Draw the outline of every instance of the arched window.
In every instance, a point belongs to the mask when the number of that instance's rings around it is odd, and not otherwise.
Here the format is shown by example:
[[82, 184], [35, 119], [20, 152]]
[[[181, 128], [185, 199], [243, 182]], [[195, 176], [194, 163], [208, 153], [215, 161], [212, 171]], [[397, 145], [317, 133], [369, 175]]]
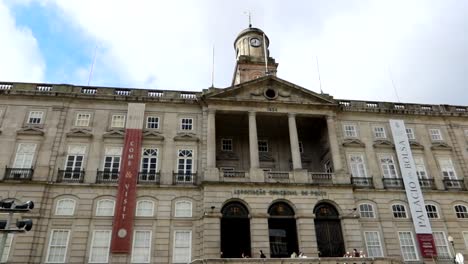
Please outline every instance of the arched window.
[[406, 207], [404, 205], [400, 204], [394, 204], [393, 206], [392, 204], [392, 209], [393, 217], [396, 218], [407, 218]]
[[365, 218], [375, 218], [375, 216], [374, 209], [372, 204], [364, 203], [359, 205], [359, 209], [360, 217]]
[[428, 218], [439, 218], [439, 213], [438, 215], [437, 207], [435, 205], [429, 204], [425, 206], [427, 213]]
[[337, 219], [339, 218], [339, 214], [337, 210], [331, 205], [327, 203], [321, 203], [314, 208], [314, 212], [317, 218], [333, 219]]
[[64, 198], [66, 199], [61, 199], [57, 201], [55, 215], [66, 216], [70, 216], [74, 215], [75, 205], [76, 204], [75, 200], [68, 198]]
[[175, 204], [175, 217], [192, 217], [192, 202], [187, 200], [182, 200], [184, 201], [177, 201]]
[[115, 201], [110, 199], [102, 199], [97, 202], [96, 211], [96, 216], [113, 216], [114, 214]]
[[247, 218], [249, 213], [246, 207], [241, 204], [238, 202], [231, 202], [223, 207], [222, 212], [223, 217], [234, 218]]
[[137, 202], [136, 211], [136, 216], [146, 217], [150, 217], [154, 216], [154, 202], [150, 200], [141, 200]]
[[278, 202], [274, 204], [269, 208], [268, 213], [271, 216], [294, 216], [294, 214], [295, 214], [293, 210], [287, 203], [283, 202]]
[[457, 218], [462, 219], [468, 218], [468, 211], [466, 206], [462, 205], [455, 205], [454, 210], [455, 208], [456, 216]]

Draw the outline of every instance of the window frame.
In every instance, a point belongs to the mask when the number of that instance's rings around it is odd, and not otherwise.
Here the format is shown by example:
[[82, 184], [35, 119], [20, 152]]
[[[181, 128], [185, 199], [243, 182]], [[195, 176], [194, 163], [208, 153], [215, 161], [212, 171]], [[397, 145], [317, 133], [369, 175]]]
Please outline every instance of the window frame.
[[[266, 139], [259, 139], [258, 141], [257, 139], [258, 148], [258, 152], [261, 153], [268, 153], [269, 151], [269, 147], [268, 140]], [[260, 142], [262, 142], [262, 147], [260, 143]], [[267, 150], [264, 150], [265, 149]]]
[[[449, 249], [449, 244], [445, 232], [441, 231], [433, 231], [433, 235], [434, 243], [436, 248], [437, 254], [437, 256], [445, 259], [446, 258], [452, 258], [452, 253], [450, 247]], [[444, 251], [445, 251], [446, 254], [441, 256], [441, 252]], [[440, 248], [445, 248], [445, 250], [440, 250]], [[443, 242], [442, 244], [438, 244], [439, 242]], [[441, 238], [442, 240], [442, 241], [440, 240]]]
[[[142, 200], [138, 200], [136, 204], [135, 215], [137, 217], [154, 217], [154, 207], [155, 205], [154, 201], [147, 199], [140, 199]], [[142, 210], [142, 208], [140, 207], [142, 203], [148, 203], [146, 202], [151, 203], [151, 213], [147, 215], [141, 214], [141, 212], [147, 209]]]
[[[134, 230], [132, 242], [132, 246], [131, 263], [149, 263], [151, 262], [151, 258], [152, 244], [153, 243], [152, 238], [152, 230]], [[147, 251], [148, 256], [147, 259], [147, 260], [140, 261], [142, 260], [136, 260], [134, 259], [138, 256], [134, 254], [136, 250], [135, 249], [136, 243], [137, 233], [141, 233], [149, 233], [149, 241]]]
[[[76, 127], [88, 127], [90, 126], [92, 114], [91, 113], [83, 112], [77, 112], [75, 116], [75, 120], [74, 125]], [[88, 116], [87, 120], [85, 119], [80, 119], [80, 115], [83, 116]], [[84, 125], [78, 123], [81, 122], [86, 122], [86, 124]]]
[[[126, 125], [126, 114], [120, 114], [116, 113], [111, 115], [110, 126], [111, 129], [124, 129]], [[121, 127], [120, 124], [121, 120], [117, 120], [117, 117], [123, 117], [123, 123]], [[118, 121], [119, 123], [117, 123]]]
[[[26, 124], [32, 126], [36, 125], [40, 125], [44, 124], [45, 115], [45, 111], [41, 110], [30, 110], [28, 113], [28, 118], [27, 116]], [[40, 117], [32, 117], [33, 114], [39, 114], [40, 112]], [[39, 121], [37, 122], [32, 122], [31, 123], [32, 119], [39, 119]]]
[[[386, 153], [384, 154], [380, 154], [378, 155], [380, 167], [382, 174], [383, 178], [388, 179], [400, 179], [400, 177], [398, 171], [397, 165], [394, 158], [393, 154], [390, 154]], [[392, 163], [388, 162], [383, 163], [383, 159], [390, 160], [391, 162]], [[385, 172], [387, 170], [383, 167], [386, 166], [387, 168], [388, 173], [386, 176]], [[393, 166], [394, 175], [392, 172], [391, 166]]]
[[[364, 232], [364, 239], [366, 247], [367, 255], [367, 257], [384, 257], [384, 254], [381, 240], [379, 231], [373, 231], [367, 230], [365, 231]], [[365, 234], [369, 234], [370, 233], [377, 234], [377, 239], [378, 245], [369, 245], [369, 242], [372, 242], [368, 240], [368, 236]], [[379, 247], [380, 255], [378, 256], [376, 256], [370, 253], [370, 252], [374, 252], [370, 250], [369, 251], [369, 246], [371, 246], [375, 248], [378, 246]], [[376, 241], [371, 241], [374, 242]]]
[[414, 128], [408, 127], [406, 127], [405, 130], [407, 137], [409, 141], [416, 140], [416, 138]]
[[432, 142], [436, 142], [445, 140], [443, 138], [441, 129], [437, 128], [430, 128], [429, 131], [429, 135]]
[[[357, 125], [353, 123], [344, 123], [343, 126], [343, 132], [344, 138], [358, 138], [358, 132]], [[353, 129], [350, 129], [351, 128]]]
[[[180, 201], [176, 201], [174, 205], [174, 217], [177, 218], [189, 218], [193, 217], [193, 202], [189, 200], [178, 200]], [[189, 204], [189, 210], [187, 214], [181, 214], [182, 211], [183, 213], [182, 209], [178, 208], [179, 207], [177, 206], [181, 204]]]
[[[468, 220], [468, 207], [465, 205], [461, 204], [457, 204], [453, 207], [457, 219], [464, 219]], [[463, 210], [459, 211], [458, 212], [457, 208], [464, 208]]]
[[[398, 239], [400, 247], [401, 255], [404, 261], [417, 261], [419, 260], [419, 256], [414, 237], [412, 231], [398, 231]], [[406, 260], [405, 255], [403, 251], [403, 246], [412, 248], [415, 256], [415, 258], [407, 259]], [[402, 233], [409, 234], [409, 235], [411, 239], [411, 245], [403, 245], [401, 239], [401, 235]]]
[[[386, 130], [384, 126], [373, 126], [373, 135], [375, 139], [387, 139], [387, 135]], [[381, 129], [381, 131], [377, 131], [377, 129]], [[382, 135], [379, 135], [380, 134]]]
[[[427, 217], [430, 219], [440, 219], [439, 210], [438, 212], [438, 207], [434, 204], [428, 203], [430, 204], [425, 204], [426, 214], [427, 212]], [[436, 209], [434, 210], [427, 210], [430, 209]]]
[[[109, 261], [110, 250], [110, 246], [112, 234], [112, 230], [93, 230], [92, 240], [91, 241], [90, 245], [89, 254], [88, 263], [108, 263]], [[96, 241], [95, 240], [97, 231], [98, 232], [104, 232], [108, 233], [107, 251], [107, 253], [105, 261], [103, 260], [94, 260], [92, 259], [93, 255], [93, 251], [95, 250], [95, 245]], [[100, 246], [99, 248], [106, 248], [101, 246]]]
[[[113, 217], [115, 214], [115, 208], [116, 204], [114, 199], [106, 198], [102, 198], [104, 199], [100, 199], [96, 202], [96, 206], [95, 215], [97, 217]], [[100, 207], [101, 204], [105, 202], [109, 202], [110, 201], [113, 203], [112, 212], [111, 214], [104, 214], [101, 212], [98, 211], [105, 209], [109, 209], [108, 208], [104, 208]]]
[[231, 138], [221, 138], [221, 151], [226, 152], [233, 152], [234, 150], [233, 143], [233, 139]]
[[[15, 154], [15, 158], [13, 162], [13, 168], [21, 168], [29, 169], [32, 168], [35, 163], [37, 146], [37, 143], [36, 143], [21, 142], [17, 144], [17, 146]], [[25, 151], [21, 152], [20, 151], [21, 149], [25, 149], [25, 146], [27, 149], [28, 144], [31, 148], [34, 144], [33, 150], [30, 152]], [[30, 165], [28, 166], [25, 165], [26, 161], [25, 163], [27, 157], [31, 158], [30, 159]], [[23, 164], [19, 167], [18, 161], [19, 163], [19, 161], [20, 156], [23, 160]]]
[[[192, 259], [192, 242], [193, 244], [192, 237], [192, 230], [174, 230], [173, 235], [174, 233], [173, 242], [172, 261], [172, 263], [190, 263]], [[188, 233], [189, 235], [189, 240], [188, 247], [178, 246], [177, 243], [177, 233]], [[181, 260], [175, 261], [177, 260], [175, 257], [177, 252], [178, 253], [180, 252], [175, 248], [186, 248], [186, 249], [188, 253], [187, 260]]]
[[[395, 203], [391, 205], [392, 213], [394, 219], [407, 219], [408, 217], [408, 213], [405, 205], [400, 203]], [[402, 208], [404, 210], [399, 210], [400, 207], [400, 209]]]
[[[194, 118], [190, 117], [181, 117], [180, 120], [180, 125], [179, 127], [181, 131], [193, 131], [194, 129]], [[184, 125], [184, 121], [189, 121], [191, 122], [186, 122]], [[184, 127], [185, 125], [185, 129]]]
[[[359, 207], [359, 214], [361, 218], [369, 218], [373, 219], [377, 217], [376, 216], [375, 210], [373, 204], [369, 203], [360, 203], [358, 207]], [[368, 207], [364, 209], [369, 209], [370, 206], [370, 210], [362, 210], [363, 207]]]
[[[367, 171], [365, 159], [364, 157], [365, 157], [363, 153], [348, 153], [348, 159], [350, 170], [352, 177], [363, 178], [367, 178]], [[353, 157], [357, 157], [362, 160], [361, 161], [361, 162], [354, 163], [353, 161]], [[354, 164], [358, 173], [358, 175], [354, 175], [354, 171], [353, 166]], [[364, 175], [361, 175], [362, 172], [364, 172]], [[361, 167], [362, 165], [362, 169]]]
[[[145, 119], [145, 125], [146, 129], [151, 129], [158, 130], [160, 129], [160, 125], [161, 121], [159, 116], [151, 115], [147, 115]], [[156, 127], [150, 127], [150, 123], [151, 124]], [[158, 121], [151, 120], [151, 121], [148, 119], [155, 119]]]
[[[47, 248], [47, 252], [46, 256], [45, 263], [65, 263], [66, 259], [67, 259], [68, 247], [70, 238], [71, 230], [69, 229], [52, 229], [50, 232], [48, 244]], [[49, 260], [52, 246], [57, 247], [64, 247], [64, 252], [63, 259], [61, 260], [55, 261], [51, 261]], [[67, 233], [67, 237], [65, 245], [52, 245], [53, 237], [55, 233], [56, 232], [65, 232]]]
[[[75, 212], [76, 206], [76, 200], [71, 198], [63, 198], [58, 200], [57, 200], [55, 208], [56, 209], [54, 215], [57, 216], [73, 216]], [[60, 206], [59, 206], [61, 202], [65, 202], [67, 201], [71, 201], [73, 202], [73, 206], [71, 209], [69, 208], [60, 208]], [[59, 210], [67, 210], [71, 210], [71, 213], [63, 213], [59, 214]]]

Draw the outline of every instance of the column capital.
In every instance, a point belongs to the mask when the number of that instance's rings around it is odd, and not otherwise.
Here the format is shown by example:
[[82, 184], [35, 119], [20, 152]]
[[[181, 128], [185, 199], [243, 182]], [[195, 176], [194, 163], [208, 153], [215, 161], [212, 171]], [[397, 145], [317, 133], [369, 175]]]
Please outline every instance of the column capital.
[[251, 116], [256, 116], [256, 112], [254, 111], [248, 111], [248, 115]]
[[209, 114], [213, 114], [216, 113], [216, 109], [207, 109], [207, 111]]
[[327, 121], [330, 120], [330, 121], [334, 121], [336, 119], [336, 115], [327, 115], [326, 117]]
[[288, 113], [288, 116], [289, 118], [296, 117], [296, 113]]

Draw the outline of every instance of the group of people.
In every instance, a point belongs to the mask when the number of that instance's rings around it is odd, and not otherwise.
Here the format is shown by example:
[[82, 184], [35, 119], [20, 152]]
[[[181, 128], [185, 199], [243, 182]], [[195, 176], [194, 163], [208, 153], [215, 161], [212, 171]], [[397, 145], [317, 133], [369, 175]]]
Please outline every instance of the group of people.
[[357, 249], [353, 249], [352, 253], [349, 252], [349, 251], [345, 253], [343, 257], [350, 258], [355, 257], [359, 257], [363, 258], [366, 257], [363, 251], [361, 250], [362, 251], [357, 251]]
[[299, 254], [296, 254], [296, 252], [294, 252], [291, 254], [291, 258], [307, 258], [306, 254], [305, 256], [303, 252], [299, 252]]

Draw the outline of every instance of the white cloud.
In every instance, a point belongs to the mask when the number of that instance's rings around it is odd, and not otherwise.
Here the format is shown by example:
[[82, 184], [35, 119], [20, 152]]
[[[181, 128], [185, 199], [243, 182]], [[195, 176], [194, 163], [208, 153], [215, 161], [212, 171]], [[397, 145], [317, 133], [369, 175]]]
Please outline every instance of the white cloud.
[[0, 56], [1, 60], [0, 65], [0, 81], [34, 82], [41, 82], [44, 80], [45, 64], [41, 55], [36, 38], [33, 35], [30, 29], [16, 25], [15, 19], [9, 9], [2, 0], [0, 3], [0, 36], [2, 36], [2, 40], [0, 43]]

